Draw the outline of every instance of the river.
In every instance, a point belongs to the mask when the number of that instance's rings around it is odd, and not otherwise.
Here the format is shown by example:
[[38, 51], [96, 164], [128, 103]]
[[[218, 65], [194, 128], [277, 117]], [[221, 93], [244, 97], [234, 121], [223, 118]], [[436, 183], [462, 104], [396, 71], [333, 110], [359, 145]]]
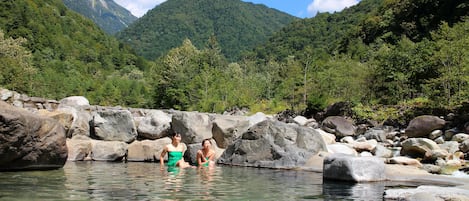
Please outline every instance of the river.
[[161, 170], [158, 163], [119, 163], [97, 162], [67, 162], [62, 169], [49, 171], [11, 172], [0, 172], [0, 200], [241, 200], [356, 200], [382, 200], [386, 188], [409, 186], [409, 184], [400, 184], [385, 182], [379, 182], [358, 184], [338, 182], [323, 182], [321, 173], [303, 171], [279, 170], [223, 166], [219, 166], [213, 169], [203, 169], [191, 168], [183, 170], [177, 169], [173, 171]]

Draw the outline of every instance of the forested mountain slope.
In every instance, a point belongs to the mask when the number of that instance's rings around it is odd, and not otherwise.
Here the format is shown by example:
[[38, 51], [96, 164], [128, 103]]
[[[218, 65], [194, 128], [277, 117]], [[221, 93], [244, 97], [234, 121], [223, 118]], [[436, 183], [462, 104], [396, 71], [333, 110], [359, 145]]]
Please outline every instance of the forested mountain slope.
[[143, 105], [145, 93], [142, 70], [146, 69], [146, 61], [133, 54], [131, 50], [112, 37], [105, 33], [90, 20], [68, 9], [61, 0], [6, 0], [0, 2], [0, 28], [3, 33], [1, 38], [2, 52], [10, 52], [16, 48], [21, 53], [0, 54], [0, 85], [10, 89], [36, 96], [58, 99], [72, 95], [85, 95], [95, 104], [102, 104]]
[[242, 51], [249, 50], [256, 46], [266, 41], [274, 32], [279, 30], [284, 26], [295, 20], [296, 18], [287, 14], [274, 9], [270, 9], [263, 5], [258, 5], [237, 0], [195, 0], [191, 1], [181, 0], [169, 0], [156, 7], [122, 32], [117, 35], [120, 40], [129, 44], [136, 50], [138, 54], [148, 59], [155, 59], [167, 53], [170, 49], [181, 45], [184, 39], [190, 39], [195, 46], [202, 49], [212, 35], [214, 36], [221, 46], [222, 52], [228, 59], [235, 60]]
[[63, 0], [64, 4], [69, 8], [79, 13], [95, 22], [95, 23], [105, 31], [110, 34], [114, 34], [118, 32], [127, 27], [137, 19], [137, 17], [133, 16], [130, 12], [116, 3], [112, 0]]

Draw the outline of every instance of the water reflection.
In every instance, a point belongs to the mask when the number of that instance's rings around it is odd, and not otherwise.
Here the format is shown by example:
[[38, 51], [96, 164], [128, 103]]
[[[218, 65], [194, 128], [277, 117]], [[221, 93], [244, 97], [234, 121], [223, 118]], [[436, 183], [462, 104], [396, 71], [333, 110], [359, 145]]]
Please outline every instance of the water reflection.
[[0, 172], [0, 200], [47, 200], [50, 194], [55, 194], [56, 200], [66, 200], [70, 197], [63, 185], [65, 182], [64, 170], [60, 169], [61, 170], [47, 171], [47, 174], [41, 171], [19, 172]]
[[0, 173], [0, 200], [346, 200], [350, 199], [359, 200], [381, 200], [385, 185], [381, 183], [357, 184], [330, 182], [322, 183], [322, 174], [308, 172], [220, 166], [211, 169], [207, 168], [198, 169], [194, 168], [182, 169], [175, 171], [160, 170], [159, 163], [117, 163], [95, 162], [72, 162], [66, 164], [62, 170], [39, 172], [24, 172]]
[[325, 200], [337, 200], [345, 198], [356, 200], [383, 200], [383, 192], [385, 191], [386, 183], [384, 182], [359, 183], [342, 182], [334, 181], [329, 181], [325, 180], [322, 186], [324, 199]]

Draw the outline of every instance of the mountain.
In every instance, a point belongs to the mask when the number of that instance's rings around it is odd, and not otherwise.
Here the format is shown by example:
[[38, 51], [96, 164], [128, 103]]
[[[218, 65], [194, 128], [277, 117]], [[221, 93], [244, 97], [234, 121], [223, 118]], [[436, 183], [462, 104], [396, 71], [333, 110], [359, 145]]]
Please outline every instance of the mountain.
[[264, 60], [272, 59], [281, 60], [285, 59], [289, 56], [300, 56], [304, 53], [305, 49], [311, 49], [318, 58], [322, 55], [328, 55], [337, 49], [344, 37], [346, 37], [372, 13], [376, 12], [381, 4], [382, 0], [362, 0], [359, 4], [335, 13], [321, 13], [312, 18], [295, 21], [274, 34], [267, 42], [259, 46], [249, 55]]
[[116, 3], [112, 0], [63, 0], [64, 4], [69, 8], [79, 13], [95, 22], [95, 23], [105, 31], [110, 34], [114, 34], [129, 26], [129, 25], [139, 18], [134, 16], [127, 10]]
[[[90, 20], [67, 8], [61, 0], [6, 0], [0, 2], [0, 48], [9, 49], [8, 43], [2, 42], [15, 40], [17, 45], [21, 45], [25, 49], [22, 54], [24, 62], [18, 66], [13, 64], [18, 63], [18, 58], [13, 61], [5, 54], [0, 54], [0, 85], [8, 86], [11, 80], [25, 80], [28, 86], [13, 86], [8, 88], [14, 90], [18, 87], [22, 87], [21, 93], [26, 93], [32, 96], [57, 99], [73, 95], [80, 95], [88, 97], [93, 104], [112, 105], [138, 105], [143, 107], [143, 103], [136, 100], [141, 98], [145, 92], [143, 77], [146, 61], [134, 54], [129, 47], [121, 43], [115, 38], [106, 33]], [[31, 67], [28, 76], [24, 76], [24, 67]], [[10, 69], [17, 66], [15, 71]], [[2, 62], [6, 60], [11, 63]], [[22, 53], [18, 51], [14, 54]]]
[[190, 39], [193, 44], [198, 48], [203, 48], [211, 36], [215, 36], [220, 45], [222, 52], [228, 59], [233, 60], [237, 59], [241, 52], [252, 48], [265, 42], [272, 34], [293, 21], [297, 18], [274, 9], [269, 8], [263, 5], [243, 2], [239, 0], [168, 0], [155, 8], [117, 35], [120, 40], [129, 44], [136, 50], [138, 54], [148, 59], [154, 59], [163, 55], [170, 49], [180, 46], [185, 38]]
[[279, 60], [287, 58], [290, 55], [300, 56], [306, 48], [311, 48], [315, 53], [315, 55], [327, 55], [334, 54], [334, 51], [341, 52], [354, 50], [346, 50], [347, 46], [358, 41], [362, 41], [367, 44], [373, 43], [378, 40], [394, 43], [400, 40], [401, 36], [406, 36], [414, 41], [418, 41], [422, 39], [430, 36], [431, 31], [437, 30], [442, 22], [447, 22], [451, 25], [461, 21], [465, 16], [469, 15], [469, 4], [463, 0], [450, 0], [446, 1], [430, 0], [420, 0], [416, 1], [408, 0], [391, 0], [387, 1], [379, 0], [362, 0], [359, 4], [335, 13], [322, 13], [313, 18], [298, 20], [279, 31], [264, 44], [257, 47], [255, 51], [250, 55], [265, 60], [274, 59]]

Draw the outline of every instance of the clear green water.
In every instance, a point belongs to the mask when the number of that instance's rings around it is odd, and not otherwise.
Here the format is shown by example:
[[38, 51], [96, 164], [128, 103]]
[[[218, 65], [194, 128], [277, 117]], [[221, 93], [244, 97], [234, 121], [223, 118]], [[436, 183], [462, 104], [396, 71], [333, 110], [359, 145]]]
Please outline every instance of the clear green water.
[[63, 169], [50, 171], [14, 172], [0, 172], [0, 200], [381, 200], [387, 183], [377, 183], [357, 184], [332, 182], [322, 183], [322, 174], [309, 172], [221, 166], [211, 170], [205, 169], [188, 169], [174, 172], [162, 171], [157, 163], [116, 163], [94, 162], [68, 162]]

